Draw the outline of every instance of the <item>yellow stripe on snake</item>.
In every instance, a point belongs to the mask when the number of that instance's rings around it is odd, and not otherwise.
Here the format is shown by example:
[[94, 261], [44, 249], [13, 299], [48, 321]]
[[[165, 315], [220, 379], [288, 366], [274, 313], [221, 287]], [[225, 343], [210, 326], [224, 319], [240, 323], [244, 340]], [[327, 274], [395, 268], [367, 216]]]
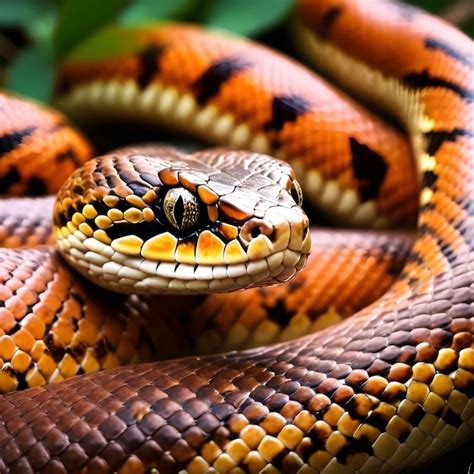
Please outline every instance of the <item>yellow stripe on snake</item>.
[[[472, 439], [474, 432], [474, 174], [472, 41], [446, 23], [402, 3], [331, 0], [298, 0], [291, 32], [306, 58], [345, 87], [393, 114], [409, 132], [416, 168], [404, 137], [292, 59], [249, 41], [184, 25], [109, 30], [79, 48], [61, 69], [56, 105], [76, 120], [100, 123], [101, 119], [116, 118], [157, 124], [223, 147], [189, 154], [166, 147], [146, 146], [116, 150], [91, 161], [89, 144], [56, 113], [5, 94], [0, 95], [0, 182], [2, 193], [15, 196], [0, 200], [0, 237], [4, 246], [39, 248], [0, 249], [0, 390], [13, 392], [0, 396], [0, 472], [114, 472], [151, 473], [204, 472], [369, 473], [406, 471], [428, 464], [446, 452]], [[419, 192], [417, 232], [403, 269], [410, 238], [397, 234], [313, 231], [302, 208], [302, 196], [332, 219], [347, 225], [377, 228], [408, 225], [415, 220]], [[194, 349], [201, 352], [232, 351], [137, 364], [146, 360], [179, 356]], [[17, 196], [55, 192], [62, 185], [56, 197], [28, 199]], [[305, 270], [311, 239], [317, 240]], [[106, 53], [94, 41], [113, 46]], [[54, 210], [52, 226], [44, 219]], [[48, 246], [56, 239], [59, 252]]]

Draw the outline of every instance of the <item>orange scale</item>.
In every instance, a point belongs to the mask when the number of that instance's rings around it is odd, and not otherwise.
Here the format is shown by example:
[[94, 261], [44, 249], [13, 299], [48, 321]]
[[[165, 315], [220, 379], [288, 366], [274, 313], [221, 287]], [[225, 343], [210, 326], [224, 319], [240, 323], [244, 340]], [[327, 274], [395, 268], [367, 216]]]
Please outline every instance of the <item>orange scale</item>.
[[9, 310], [14, 315], [17, 320], [21, 320], [28, 312], [28, 307], [22, 299], [16, 295], [14, 295], [5, 302], [5, 308]]
[[[440, 50], [431, 50], [425, 48], [425, 57], [427, 57], [426, 61], [428, 64], [428, 70], [431, 75], [449, 82], [454, 82], [459, 85], [469, 88], [473, 88], [468, 76], [472, 72], [468, 65], [450, 57], [447, 54]], [[466, 51], [465, 54], [468, 57], [473, 53]], [[442, 41], [445, 41], [444, 37]]]
[[459, 250], [461, 248], [466, 246], [466, 242], [463, 236], [452, 225], [448, 223], [445, 216], [440, 214], [437, 212], [426, 212], [423, 216], [423, 223], [428, 224], [431, 228], [435, 229], [439, 237], [445, 242], [455, 251]]
[[42, 339], [46, 331], [46, 327], [44, 323], [41, 319], [34, 315], [30, 314], [23, 320], [22, 325], [34, 338], [38, 340]]
[[22, 350], [26, 352], [29, 352], [33, 346], [35, 342], [34, 338], [28, 330], [24, 328], [22, 328], [17, 331], [11, 336], [16, 345]]
[[[67, 295], [63, 293], [64, 288], [58, 283], [60, 282], [56, 282], [41, 296], [45, 295], [45, 297], [42, 297], [41, 300], [43, 303], [48, 305], [56, 311], [62, 307], [63, 298]], [[54, 290], [56, 286], [56, 291]]]
[[11, 297], [13, 293], [12, 290], [5, 285], [0, 285], [0, 301], [4, 301]]
[[8, 288], [14, 292], [23, 286], [24, 284], [22, 281], [17, 278], [13, 277], [6, 281], [5, 284]]
[[436, 185], [438, 190], [440, 191], [440, 194], [443, 193], [453, 200], [466, 196], [470, 190], [467, 184], [463, 187], [459, 186], [450, 179], [445, 176], [444, 179], [439, 179]]
[[81, 336], [81, 340], [90, 346], [94, 346], [97, 342], [99, 334], [99, 330], [96, 325], [95, 325], [88, 319], [84, 319], [78, 322], [79, 332]]
[[182, 92], [185, 91], [192, 91], [192, 87], [196, 82], [209, 67], [212, 64], [210, 59], [197, 56], [190, 56], [188, 51], [184, 51], [174, 48], [164, 54], [160, 61], [160, 70], [157, 76], [158, 80], [177, 89]]
[[252, 72], [242, 71], [224, 82], [220, 88], [218, 93], [210, 102], [223, 111], [228, 112], [236, 116], [239, 121], [248, 122], [251, 127], [255, 129], [261, 128], [265, 124], [270, 121], [272, 114], [271, 95], [265, 90], [258, 86], [252, 76]]
[[472, 114], [471, 109], [473, 107], [455, 92], [445, 88], [434, 87], [430, 87], [423, 90], [422, 100], [425, 107], [425, 115], [436, 122], [436, 129], [441, 130], [451, 130], [457, 128], [462, 128], [465, 124], [459, 120]]
[[83, 310], [82, 306], [77, 299], [73, 298], [68, 298], [64, 303], [63, 308], [61, 312], [61, 317], [69, 319], [75, 319], [82, 314]]
[[[334, 166], [337, 169], [345, 169], [343, 163], [349, 163], [349, 149], [347, 141], [341, 133], [324, 130], [319, 131], [311, 130], [312, 127], [305, 128], [304, 122], [308, 120], [311, 125], [312, 118], [305, 116], [298, 118], [294, 124], [290, 123], [285, 124], [278, 136], [283, 148], [290, 158], [305, 158], [304, 161], [308, 169], [314, 168], [319, 170], [323, 165], [328, 169]], [[335, 165], [330, 163], [333, 160], [340, 163]]]
[[417, 240], [414, 246], [414, 250], [418, 252], [424, 259], [424, 266], [430, 271], [432, 275], [439, 275], [448, 270], [450, 266], [441, 252], [435, 238], [429, 235], [424, 235]]
[[11, 311], [5, 308], [0, 308], [0, 329], [1, 329], [8, 334], [15, 326], [16, 325], [16, 321], [15, 317]]
[[73, 337], [75, 332], [73, 325], [68, 321], [63, 320], [65, 319], [61, 319], [54, 324], [53, 331], [55, 336], [61, 341], [62, 345], [67, 346], [71, 343]]
[[446, 195], [442, 193], [435, 193], [432, 198], [432, 201], [438, 209], [443, 209], [443, 214], [447, 220], [449, 220], [455, 223], [465, 221], [468, 217], [467, 212], [459, 206]]

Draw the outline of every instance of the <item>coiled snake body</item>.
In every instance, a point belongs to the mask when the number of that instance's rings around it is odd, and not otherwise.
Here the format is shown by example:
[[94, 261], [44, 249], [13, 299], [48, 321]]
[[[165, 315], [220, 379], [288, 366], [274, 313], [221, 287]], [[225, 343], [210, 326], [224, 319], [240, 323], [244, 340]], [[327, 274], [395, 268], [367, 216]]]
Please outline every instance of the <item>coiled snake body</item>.
[[[293, 33], [309, 59], [344, 84], [393, 112], [409, 131], [421, 180], [417, 237], [402, 273], [386, 294], [342, 323], [295, 340], [248, 350], [126, 366], [0, 397], [0, 472], [389, 472], [415, 468], [473, 437], [474, 427], [473, 391], [474, 238], [472, 42], [453, 28], [421, 12], [398, 3], [299, 0]], [[64, 67], [57, 104], [77, 117], [119, 115], [172, 125], [209, 141], [276, 155], [293, 165], [307, 197], [315, 204], [352, 225], [397, 225], [413, 218], [414, 177], [403, 138], [291, 60], [239, 39], [211, 35], [186, 25], [110, 32], [120, 51], [105, 61], [98, 50], [84, 48]], [[201, 152], [188, 157], [170, 149], [136, 148], [110, 154], [72, 174], [55, 201], [54, 233], [66, 258], [102, 286], [125, 285], [125, 292], [156, 290], [178, 292], [222, 291], [291, 277], [304, 263], [309, 244], [308, 223], [298, 204], [299, 187], [289, 166], [261, 155], [227, 151]], [[9, 250], [2, 250], [2, 300], [0, 354], [4, 363], [0, 387], [5, 391], [148, 358], [151, 348], [140, 322], [141, 312], [154, 312], [168, 301], [127, 296], [114, 298], [80, 279], [49, 249]], [[90, 155], [88, 145], [56, 117], [2, 95], [8, 120], [0, 144], [8, 160], [1, 181], [13, 194], [51, 190]], [[50, 159], [65, 163], [65, 175], [56, 174], [50, 189], [42, 189], [48, 171], [42, 163], [34, 170], [18, 165], [22, 153], [35, 153], [48, 163], [42, 132], [55, 132], [54, 143], [61, 151]], [[32, 234], [26, 243], [47, 241], [49, 229]], [[111, 320], [98, 305], [104, 299], [117, 319]], [[18, 201], [3, 201], [1, 211], [14, 206], [26, 215]], [[47, 323], [53, 327], [49, 337], [41, 339]], [[163, 161], [155, 162], [148, 156], [158, 153]], [[26, 242], [19, 236], [11, 246]]]

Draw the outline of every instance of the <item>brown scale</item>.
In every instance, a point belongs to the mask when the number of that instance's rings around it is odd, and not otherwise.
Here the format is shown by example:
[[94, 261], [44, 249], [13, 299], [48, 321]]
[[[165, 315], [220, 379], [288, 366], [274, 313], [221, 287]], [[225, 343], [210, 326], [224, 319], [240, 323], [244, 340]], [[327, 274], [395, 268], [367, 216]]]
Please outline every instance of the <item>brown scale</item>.
[[[472, 385], [474, 376], [472, 266], [474, 251], [470, 237], [473, 230], [470, 212], [472, 201], [472, 139], [441, 135], [442, 142], [434, 152], [436, 179], [423, 190], [426, 202], [420, 218], [420, 232], [431, 246], [429, 253], [413, 253], [400, 281], [377, 302], [338, 325], [297, 340], [251, 350], [204, 357], [194, 357], [123, 368], [71, 379], [61, 384], [6, 395], [0, 399], [0, 470], [31, 470], [109, 472], [178, 472], [204, 472], [209, 468], [224, 472], [279, 472], [352, 472], [361, 468], [367, 472], [402, 469], [436, 458], [455, 444], [473, 437]], [[319, 25], [320, 34], [330, 38], [348, 52], [396, 77], [417, 74], [434, 66], [443, 80], [466, 88], [473, 73], [465, 70], [462, 53], [471, 48], [472, 42], [447, 25], [424, 14], [383, 2], [314, 2], [303, 2], [305, 19], [313, 9], [331, 17], [333, 26], [346, 22], [335, 31], [330, 24]], [[452, 124], [471, 133], [472, 102], [465, 101]], [[446, 82], [428, 93], [439, 96], [438, 107], [445, 106]], [[445, 241], [450, 227], [461, 236], [452, 250]], [[429, 208], [441, 219], [423, 226]], [[469, 214], [463, 222], [450, 220], [447, 215]], [[428, 27], [437, 41], [425, 42]], [[420, 84], [420, 77], [410, 76], [411, 84]], [[421, 100], [429, 95], [422, 85]], [[439, 46], [443, 37], [450, 44]], [[440, 61], [431, 61], [435, 53]]]
[[52, 110], [3, 93], [0, 93], [0, 194], [25, 195], [42, 195], [56, 192], [74, 169], [92, 157], [91, 147], [80, 133], [69, 125], [61, 114]]
[[54, 197], [43, 197], [41, 198], [9, 198], [0, 200], [0, 246], [9, 248], [30, 247], [41, 245], [50, 244], [54, 243], [54, 238], [51, 232], [51, 219]]

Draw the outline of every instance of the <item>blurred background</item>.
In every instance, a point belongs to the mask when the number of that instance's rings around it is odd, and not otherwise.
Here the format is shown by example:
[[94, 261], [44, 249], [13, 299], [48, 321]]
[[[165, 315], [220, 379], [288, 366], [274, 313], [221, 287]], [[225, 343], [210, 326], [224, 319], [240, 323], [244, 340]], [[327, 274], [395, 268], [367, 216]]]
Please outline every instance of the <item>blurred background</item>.
[[[50, 100], [56, 65], [84, 40], [107, 24], [135, 25], [160, 20], [176, 20], [193, 22], [229, 30], [242, 35], [251, 37], [281, 49], [285, 44], [285, 32], [281, 26], [291, 11], [295, 0], [84, 0], [0, 0], [0, 87], [46, 102]], [[456, 24], [468, 34], [474, 37], [474, 0], [411, 0], [412, 4], [433, 12]]]

